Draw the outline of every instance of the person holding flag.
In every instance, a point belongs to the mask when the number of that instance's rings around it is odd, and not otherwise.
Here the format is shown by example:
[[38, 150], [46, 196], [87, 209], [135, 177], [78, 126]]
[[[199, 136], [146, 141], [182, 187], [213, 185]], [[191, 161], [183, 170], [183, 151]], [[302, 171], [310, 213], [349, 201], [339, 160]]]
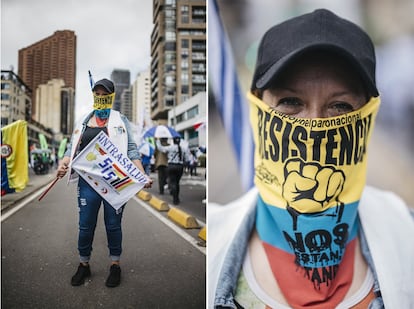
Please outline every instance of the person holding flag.
[[414, 233], [413, 214], [402, 200], [395, 195], [366, 185], [367, 150], [380, 102], [380, 98], [375, 79], [376, 60], [374, 46], [369, 36], [358, 26], [325, 9], [318, 10], [292, 18], [270, 28], [263, 36], [259, 45], [256, 65], [249, 93], [250, 123], [252, 128], [255, 147], [254, 164], [254, 187], [242, 197], [225, 206], [209, 203], [208, 208], [208, 294], [208, 308], [414, 308], [414, 263], [414, 243], [410, 239]]
[[[117, 111], [111, 109], [115, 96], [115, 88], [113, 82], [107, 79], [102, 79], [93, 84], [92, 88], [94, 101], [93, 110], [82, 117], [76, 125], [66, 152], [60, 162], [57, 173], [58, 178], [64, 177], [68, 171], [70, 180], [75, 180], [77, 173], [71, 170], [70, 164], [81, 151], [97, 136], [102, 132], [106, 133], [116, 147], [131, 160], [136, 167], [144, 174], [144, 170], [142, 166], [136, 144], [134, 140], [128, 119]], [[111, 261], [110, 273], [106, 281], [106, 286], [115, 287], [119, 285], [121, 277], [120, 259], [122, 251], [122, 215], [125, 204], [121, 207], [113, 207], [83, 178], [79, 176], [78, 186], [79, 228], [78, 247], [80, 262], [77, 271], [70, 281], [73, 286], [78, 286], [84, 283], [85, 279], [91, 275], [89, 263], [98, 213], [102, 203], [104, 208], [104, 218]], [[146, 175], [147, 181], [144, 187], [151, 187], [153, 181]]]

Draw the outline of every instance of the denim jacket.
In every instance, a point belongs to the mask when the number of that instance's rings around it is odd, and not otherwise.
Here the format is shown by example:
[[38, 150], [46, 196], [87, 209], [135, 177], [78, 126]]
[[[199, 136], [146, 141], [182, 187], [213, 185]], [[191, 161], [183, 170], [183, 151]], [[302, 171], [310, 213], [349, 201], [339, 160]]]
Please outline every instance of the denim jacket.
[[[253, 189], [243, 198], [230, 204], [228, 209], [224, 206], [210, 205], [212, 210], [209, 214], [209, 243], [214, 247], [217, 242], [222, 242], [221, 248], [213, 248], [209, 253], [209, 294], [208, 298], [209, 308], [240, 308], [233, 297], [239, 274], [243, 264], [245, 255], [247, 251], [248, 241], [255, 224], [256, 209], [255, 204], [257, 197], [257, 190]], [[374, 283], [373, 290], [376, 296], [369, 306], [370, 309], [377, 309], [385, 307], [383, 300], [384, 292], [389, 300], [390, 308], [413, 308], [414, 302], [414, 291], [412, 281], [414, 274], [414, 246], [409, 244], [402, 239], [398, 240], [391, 236], [390, 238], [400, 242], [399, 246], [409, 246], [407, 250], [401, 248], [402, 259], [406, 259], [406, 267], [400, 271], [400, 275], [405, 281], [408, 287], [400, 286], [401, 290], [388, 292], [387, 284], [382, 281], [394, 280], [387, 273], [381, 270], [382, 282], [378, 276], [376, 266], [366, 236], [365, 229], [369, 229], [371, 238], [376, 238], [372, 236], [371, 230], [381, 229], [381, 226], [368, 226], [366, 217], [376, 217], [366, 204], [372, 204], [376, 201], [380, 201], [389, 208], [398, 203], [398, 207], [394, 207], [390, 212], [396, 214], [396, 219], [389, 222], [401, 222], [402, 228], [400, 232], [407, 238], [414, 235], [414, 223], [412, 216], [401, 200], [393, 195], [368, 187], [364, 192], [363, 198], [361, 198], [359, 215], [361, 222], [360, 236], [361, 251], [374, 277]], [[223, 230], [215, 226], [217, 222], [223, 222], [232, 225], [233, 229], [228, 238], [229, 244], [226, 248]], [[235, 210], [243, 208], [240, 214], [235, 213]], [[219, 232], [214, 236], [210, 237], [211, 232]], [[373, 205], [379, 213], [380, 207]], [[397, 225], [391, 230], [400, 229]], [[387, 215], [381, 219], [387, 221]], [[396, 293], [401, 293], [402, 298], [398, 296]], [[397, 232], [394, 236], [402, 235]], [[384, 267], [391, 268], [392, 264]], [[407, 270], [410, 274], [404, 275]], [[387, 251], [380, 254], [386, 255]], [[249, 203], [253, 206], [245, 206]]]

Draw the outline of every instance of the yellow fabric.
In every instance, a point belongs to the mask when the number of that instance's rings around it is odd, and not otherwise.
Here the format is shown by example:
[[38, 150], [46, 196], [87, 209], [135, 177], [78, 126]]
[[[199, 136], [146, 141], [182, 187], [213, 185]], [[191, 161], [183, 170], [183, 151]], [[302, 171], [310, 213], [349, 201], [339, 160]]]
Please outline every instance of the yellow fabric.
[[338, 205], [337, 200], [347, 204], [358, 201], [362, 193], [366, 177], [366, 150], [380, 102], [380, 97], [374, 97], [359, 110], [336, 117], [308, 119], [304, 118], [297, 118], [283, 114], [273, 109], [250, 92], [247, 96], [250, 102], [250, 116], [255, 144], [255, 183], [259, 190], [261, 196], [266, 203], [282, 208], [288, 205], [301, 213], [312, 213], [321, 211]]
[[19, 192], [25, 188], [29, 180], [28, 171], [28, 149], [27, 126], [26, 121], [19, 120], [1, 128], [3, 144], [8, 144], [11, 148], [11, 154], [6, 158], [8, 177], [9, 183], [9, 187], [15, 189], [16, 192]]
[[108, 109], [112, 108], [112, 105], [114, 101], [115, 95], [115, 93], [111, 93], [113, 94], [98, 96], [94, 94], [94, 100], [93, 109], [95, 110], [99, 110]]

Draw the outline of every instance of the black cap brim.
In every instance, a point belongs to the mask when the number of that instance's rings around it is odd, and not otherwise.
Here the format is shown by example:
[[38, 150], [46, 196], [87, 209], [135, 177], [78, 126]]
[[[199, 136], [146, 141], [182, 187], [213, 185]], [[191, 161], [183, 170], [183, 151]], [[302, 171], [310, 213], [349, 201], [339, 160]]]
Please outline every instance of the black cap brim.
[[107, 79], [104, 79], [97, 81], [94, 86], [92, 90], [95, 91], [96, 87], [100, 86], [104, 88], [108, 93], [113, 93], [114, 91], [114, 86], [113, 82]]
[[373, 96], [378, 96], [379, 94], [375, 84], [375, 81], [371, 80], [370, 75], [361, 67], [359, 61], [346, 50], [341, 47], [329, 44], [314, 44], [312, 45], [304, 46], [303, 48], [294, 51], [284, 56], [275, 63], [256, 81], [255, 86], [258, 89], [265, 89], [269, 88], [272, 83], [276, 80], [281, 72], [290, 64], [295, 60], [304, 54], [308, 52], [318, 50], [329, 51], [333, 52], [338, 55], [344, 57], [360, 76], [369, 94]]

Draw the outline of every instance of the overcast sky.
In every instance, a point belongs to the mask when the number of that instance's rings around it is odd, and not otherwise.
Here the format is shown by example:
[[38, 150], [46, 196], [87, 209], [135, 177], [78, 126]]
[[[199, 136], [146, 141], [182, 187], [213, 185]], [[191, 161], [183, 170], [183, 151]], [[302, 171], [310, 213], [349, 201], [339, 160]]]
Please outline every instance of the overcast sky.
[[77, 37], [76, 108], [76, 116], [92, 108], [92, 97], [88, 77], [88, 70], [91, 70], [95, 81], [104, 78], [109, 78], [113, 69], [117, 68], [131, 70], [131, 83], [138, 73], [150, 66], [150, 37], [152, 29], [152, 0], [119, 0], [115, 1], [79, 0], [1, 0], [1, 69], [9, 70], [12, 65], [16, 74], [18, 69], [18, 50], [28, 46], [54, 34], [58, 30], [74, 30]]

